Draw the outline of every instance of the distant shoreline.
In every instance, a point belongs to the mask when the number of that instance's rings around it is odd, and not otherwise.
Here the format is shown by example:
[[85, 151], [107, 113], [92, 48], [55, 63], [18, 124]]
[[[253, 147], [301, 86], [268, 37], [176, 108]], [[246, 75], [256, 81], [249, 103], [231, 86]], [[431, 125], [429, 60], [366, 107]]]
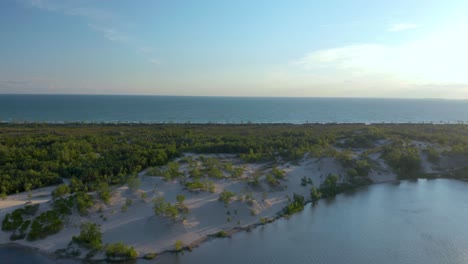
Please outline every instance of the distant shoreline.
[[66, 94], [54, 93], [32, 94], [0, 93], [0, 96], [108, 96], [131, 97], [175, 97], [184, 98], [182, 97], [191, 98], [232, 98], [249, 99], [247, 98], [260, 99], [264, 98], [269, 99], [369, 99], [373, 100], [378, 99], [387, 100], [452, 100], [457, 101], [462, 100], [468, 100], [468, 98], [432, 98], [410, 97], [342, 97], [314, 96], [239, 96], [217, 95], [174, 95], [152, 94]]
[[84, 95], [0, 95], [0, 122], [19, 123], [74, 123], [78, 122], [93, 123], [193, 123], [200, 124], [215, 123], [222, 124], [261, 123], [265, 124], [286, 123], [295, 124], [318, 123], [322, 124], [331, 123], [363, 123], [368, 124], [391, 123], [449, 123], [468, 122], [468, 105], [466, 100], [458, 99], [424, 99], [402, 98], [346, 98], [324, 97], [224, 97], [190, 96]]

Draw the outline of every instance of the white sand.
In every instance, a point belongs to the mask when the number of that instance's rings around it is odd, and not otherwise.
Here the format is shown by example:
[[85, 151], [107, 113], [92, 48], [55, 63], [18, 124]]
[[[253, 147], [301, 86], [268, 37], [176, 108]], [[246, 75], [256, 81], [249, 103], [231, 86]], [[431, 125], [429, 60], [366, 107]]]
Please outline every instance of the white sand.
[[[204, 155], [231, 162], [236, 166], [245, 165], [244, 175], [239, 179], [225, 179], [215, 180], [215, 193], [203, 192], [188, 192], [178, 181], [166, 182], [160, 177], [146, 176], [144, 171], [139, 174], [141, 185], [138, 191], [132, 192], [125, 186], [117, 188], [113, 191], [113, 196], [108, 206], [98, 201], [87, 217], [80, 217], [77, 212], [67, 219], [66, 226], [61, 232], [45, 239], [32, 242], [21, 240], [15, 242], [23, 245], [35, 247], [47, 252], [53, 252], [57, 249], [65, 248], [73, 236], [79, 234], [79, 225], [83, 222], [94, 222], [101, 225], [104, 243], [122, 242], [134, 246], [141, 256], [151, 252], [160, 252], [173, 249], [175, 241], [182, 240], [186, 245], [222, 230], [227, 230], [237, 227], [243, 227], [259, 222], [260, 217], [274, 217], [288, 203], [288, 198], [297, 193], [309, 198], [311, 185], [301, 186], [301, 177], [311, 178], [315, 186], [319, 187], [329, 173], [341, 175], [340, 182], [346, 181], [344, 168], [334, 158], [306, 158], [297, 165], [287, 163], [280, 166], [287, 174], [284, 180], [280, 180], [280, 187], [273, 187], [266, 183], [262, 175], [260, 186], [253, 187], [247, 183], [246, 179], [250, 178], [258, 169], [268, 168], [268, 164], [244, 164], [232, 155]], [[176, 223], [164, 217], [154, 216], [152, 198], [162, 196], [171, 203], [176, 203], [176, 195], [185, 195], [186, 199], [184, 203], [189, 209], [190, 213], [184, 222]], [[375, 182], [381, 182], [396, 179], [396, 176], [380, 158], [380, 153], [375, 153], [370, 157], [380, 165], [380, 169], [371, 171], [370, 179]], [[6, 213], [24, 205], [28, 200], [27, 192], [15, 195], [11, 195], [4, 201], [0, 201], [0, 217], [2, 220]], [[226, 206], [218, 200], [219, 194], [224, 190], [234, 191], [239, 197], [251, 193], [255, 199], [251, 207], [247, 201], [236, 200]], [[55, 187], [48, 187], [32, 191], [32, 203], [41, 203], [41, 212], [49, 209], [50, 193]], [[126, 212], [120, 211], [127, 198], [132, 199], [133, 203]], [[0, 243], [8, 243], [10, 234], [0, 231]], [[144, 201], [141, 197], [141, 192], [146, 192], [148, 196]], [[181, 165], [181, 169], [186, 169], [188, 165]], [[196, 158], [196, 155], [189, 154], [187, 155]], [[264, 169], [264, 175], [270, 169]]]

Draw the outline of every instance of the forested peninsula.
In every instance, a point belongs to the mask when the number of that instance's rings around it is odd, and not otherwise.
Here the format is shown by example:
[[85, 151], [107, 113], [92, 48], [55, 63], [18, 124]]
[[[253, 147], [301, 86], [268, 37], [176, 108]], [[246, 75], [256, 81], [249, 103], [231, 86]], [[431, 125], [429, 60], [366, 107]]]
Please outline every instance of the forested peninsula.
[[369, 184], [413, 178], [467, 178], [468, 136], [468, 124], [301, 124], [61, 124], [18, 124], [2, 123], [0, 127], [0, 217], [2, 221], [1, 243], [17, 243], [62, 257], [120, 260], [142, 257], [153, 258], [165, 252], [176, 252], [191, 249], [206, 239], [227, 237], [236, 232], [249, 229], [301, 211], [305, 203], [332, 198], [338, 193]]

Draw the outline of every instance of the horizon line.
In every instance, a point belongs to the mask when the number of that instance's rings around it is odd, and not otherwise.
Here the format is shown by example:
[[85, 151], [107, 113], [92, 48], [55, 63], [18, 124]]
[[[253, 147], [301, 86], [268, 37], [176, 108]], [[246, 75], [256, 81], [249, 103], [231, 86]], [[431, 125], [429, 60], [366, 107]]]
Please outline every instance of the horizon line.
[[286, 98], [297, 99], [359, 99], [384, 99], [417, 100], [457, 100], [459, 101], [468, 100], [468, 98], [454, 98], [432, 97], [420, 98], [422, 97], [372, 97], [350, 96], [249, 96], [217, 95], [175, 95], [153, 94], [89, 94], [69, 93], [71, 94], [63, 93], [0, 93], [0, 96], [10, 96], [8, 95], [17, 96], [124, 96], [137, 97], [141, 96], [162, 97], [200, 97], [223, 98], [281, 98], [288, 99]]

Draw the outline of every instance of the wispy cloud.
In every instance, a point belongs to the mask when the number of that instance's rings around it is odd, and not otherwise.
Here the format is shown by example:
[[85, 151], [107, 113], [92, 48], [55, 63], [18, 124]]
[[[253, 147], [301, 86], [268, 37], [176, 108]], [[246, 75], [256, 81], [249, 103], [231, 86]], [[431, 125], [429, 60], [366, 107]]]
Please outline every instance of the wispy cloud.
[[161, 65], [161, 61], [159, 59], [153, 58], [151, 58], [147, 60], [149, 61], [149, 62], [156, 65]]
[[351, 96], [355, 95], [364, 96], [406, 96], [419, 97], [424, 96], [454, 98], [468, 98], [468, 79], [465, 65], [468, 60], [468, 52], [466, 48], [468, 44], [468, 37], [462, 34], [466, 25], [458, 25], [458, 26], [436, 31], [416, 39], [396, 44], [372, 43], [365, 43], [315, 50], [291, 61], [286, 65], [280, 66], [269, 74], [269, 82], [285, 88], [294, 87], [305, 92], [309, 91], [311, 95], [331, 96], [342, 95]]
[[132, 42], [132, 37], [126, 33], [116, 30], [115, 28], [98, 25], [92, 24], [88, 24], [89, 27], [98, 32], [102, 33], [103, 36], [107, 39], [111, 41], [124, 43], [128, 43]]
[[399, 24], [394, 24], [390, 25], [387, 29], [387, 31], [392, 32], [397, 32], [412, 29], [420, 27], [419, 25], [410, 23], [397, 23]]
[[[96, 8], [90, 5], [94, 0], [16, 0], [27, 6], [51, 12], [57, 12], [71, 16], [76, 16], [82, 18], [87, 25], [93, 30], [100, 33], [105, 38], [110, 41], [127, 45], [134, 50], [142, 54], [148, 54], [154, 56], [154, 49], [130, 33], [124, 30], [126, 22], [121, 20], [113, 13], [107, 10]], [[152, 58], [148, 59], [151, 63]]]

